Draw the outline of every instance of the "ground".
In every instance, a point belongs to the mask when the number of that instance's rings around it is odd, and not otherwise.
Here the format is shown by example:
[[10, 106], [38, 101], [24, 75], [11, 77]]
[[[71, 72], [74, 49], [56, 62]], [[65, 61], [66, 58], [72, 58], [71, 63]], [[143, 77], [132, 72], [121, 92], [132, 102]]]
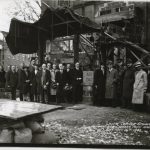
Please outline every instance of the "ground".
[[150, 146], [150, 114], [142, 112], [136, 112], [132, 110], [124, 109], [117, 107], [118, 108], [104, 107], [99, 107], [84, 104], [80, 104], [66, 107], [63, 109], [48, 113], [44, 115], [45, 121], [45, 127], [53, 131], [59, 138], [59, 144], [90, 144], [111, 145], [141, 145]]

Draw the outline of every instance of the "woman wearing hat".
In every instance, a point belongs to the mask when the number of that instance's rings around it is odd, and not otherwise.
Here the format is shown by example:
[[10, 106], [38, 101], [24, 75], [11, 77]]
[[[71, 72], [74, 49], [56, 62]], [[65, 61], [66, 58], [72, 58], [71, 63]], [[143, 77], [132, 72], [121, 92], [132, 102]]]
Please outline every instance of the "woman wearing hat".
[[135, 80], [133, 88], [133, 92], [132, 103], [133, 104], [135, 109], [140, 109], [143, 104], [144, 100], [144, 93], [146, 92], [147, 88], [147, 73], [142, 69], [142, 65], [141, 62], [137, 62], [135, 66], [136, 70], [137, 70], [135, 74]]

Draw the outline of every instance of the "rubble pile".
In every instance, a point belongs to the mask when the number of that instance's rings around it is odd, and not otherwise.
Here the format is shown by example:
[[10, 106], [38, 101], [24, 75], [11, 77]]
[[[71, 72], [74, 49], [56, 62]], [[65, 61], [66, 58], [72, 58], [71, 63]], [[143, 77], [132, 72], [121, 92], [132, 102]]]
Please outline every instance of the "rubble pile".
[[19, 121], [18, 120], [14, 121], [10, 121], [3, 119], [1, 119], [0, 134], [0, 143], [25, 143], [42, 144], [56, 144], [58, 140], [57, 136], [53, 133], [53, 131], [50, 132], [50, 131], [42, 126], [43, 121], [45, 121], [40, 117], [42, 116], [37, 116], [38, 119], [32, 118], [27, 118], [23, 120]]

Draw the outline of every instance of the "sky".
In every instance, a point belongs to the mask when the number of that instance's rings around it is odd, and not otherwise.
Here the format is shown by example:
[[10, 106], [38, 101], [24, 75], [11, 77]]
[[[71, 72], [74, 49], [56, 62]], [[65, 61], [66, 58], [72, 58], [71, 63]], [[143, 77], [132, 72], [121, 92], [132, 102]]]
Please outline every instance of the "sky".
[[[20, 20], [24, 21], [23, 16], [24, 15], [20, 14], [16, 16], [15, 17], [15, 13], [21, 10], [22, 10], [26, 9], [25, 10], [24, 12], [28, 14], [30, 13], [29, 9], [25, 6], [25, 1], [29, 2], [29, 3], [40, 16], [41, 11], [39, 7], [35, 2], [35, 1], [39, 1], [40, 3], [40, 0], [0, 0], [0, 32], [2, 31], [9, 32], [9, 28], [10, 24], [12, 18], [16, 18]], [[1, 33], [0, 34], [0, 39], [3, 39], [3, 37]], [[38, 19], [37, 16], [34, 16], [36, 20]]]

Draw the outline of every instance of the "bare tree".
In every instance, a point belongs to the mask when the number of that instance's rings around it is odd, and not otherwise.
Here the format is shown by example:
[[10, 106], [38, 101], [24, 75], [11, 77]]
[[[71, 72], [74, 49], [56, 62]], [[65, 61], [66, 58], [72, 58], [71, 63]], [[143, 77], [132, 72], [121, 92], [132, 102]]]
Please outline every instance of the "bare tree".
[[14, 0], [14, 3], [13, 8], [11, 5], [9, 9], [8, 9], [9, 11], [7, 12], [10, 17], [12, 18], [16, 18], [23, 21], [32, 23], [39, 19], [40, 17], [41, 9], [41, 5], [39, 0], [31, 0], [33, 1], [25, 0]]

